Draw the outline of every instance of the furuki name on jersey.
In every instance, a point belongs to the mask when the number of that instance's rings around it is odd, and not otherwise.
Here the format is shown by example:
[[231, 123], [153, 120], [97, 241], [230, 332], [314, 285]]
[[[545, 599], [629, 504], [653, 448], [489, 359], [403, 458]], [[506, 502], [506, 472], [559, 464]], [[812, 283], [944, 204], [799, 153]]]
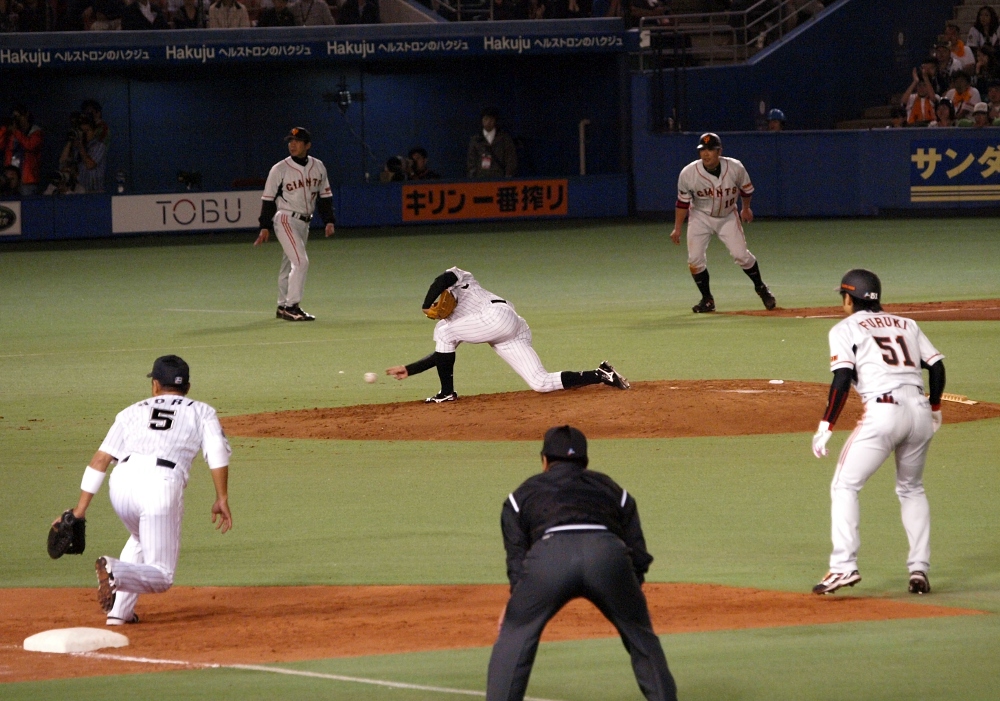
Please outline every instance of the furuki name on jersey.
[[869, 319], [858, 321], [858, 325], [863, 328], [871, 330], [878, 328], [898, 328], [904, 330], [908, 328], [906, 319], [895, 317], [887, 316], [885, 317], [874, 317]]

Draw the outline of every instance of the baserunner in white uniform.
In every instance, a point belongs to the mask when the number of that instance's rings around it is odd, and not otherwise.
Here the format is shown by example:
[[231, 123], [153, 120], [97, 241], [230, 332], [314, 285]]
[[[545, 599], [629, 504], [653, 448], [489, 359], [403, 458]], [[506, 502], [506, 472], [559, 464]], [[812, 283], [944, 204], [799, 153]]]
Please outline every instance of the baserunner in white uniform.
[[[722, 156], [721, 139], [714, 132], [701, 135], [697, 148], [700, 158], [683, 168], [678, 179], [678, 195], [675, 207], [675, 225], [669, 237], [675, 244], [679, 244], [683, 224], [690, 210], [690, 219], [687, 230], [689, 270], [702, 296], [700, 302], [692, 307], [694, 313], [710, 313], [715, 311], [715, 302], [710, 287], [707, 265], [707, 250], [712, 234], [716, 235], [726, 246], [735, 263], [739, 265], [751, 280], [766, 309], [771, 310], [776, 307], [776, 300], [762, 279], [757, 260], [747, 247], [742, 224], [754, 221], [750, 205], [754, 188], [746, 169], [739, 160]], [[742, 200], [742, 209], [737, 210], [737, 199]]]
[[[829, 573], [812, 589], [815, 594], [826, 594], [861, 581], [858, 567], [859, 535], [859, 491], [893, 451], [896, 456], [896, 492], [900, 502], [902, 521], [909, 543], [909, 592], [917, 594], [930, 593], [930, 510], [923, 484], [925, 462], [932, 437], [942, 423], [940, 404], [945, 382], [944, 356], [937, 351], [913, 320], [885, 313], [881, 306], [881, 281], [872, 271], [854, 268], [843, 277], [840, 288], [846, 318], [832, 328], [829, 335], [831, 369], [834, 374], [826, 410], [811, 443], [816, 458], [827, 455], [826, 444], [850, 390], [852, 380], [864, 404], [864, 415], [843, 447], [831, 485], [832, 550]], [[922, 371], [925, 367], [929, 374], [929, 399], [924, 395]]]
[[304, 290], [309, 264], [306, 248], [313, 211], [317, 208], [325, 225], [325, 237], [334, 235], [335, 217], [332, 205], [332, 193], [324, 163], [308, 155], [311, 144], [311, 134], [303, 127], [294, 127], [285, 138], [290, 156], [271, 167], [264, 189], [259, 223], [261, 230], [253, 246], [258, 246], [266, 242], [272, 230], [281, 244], [283, 252], [278, 281], [279, 290], [276, 317], [289, 321], [311, 321], [316, 317], [303, 311], [300, 306]]
[[135, 607], [139, 594], [164, 592], [171, 587], [178, 559], [183, 511], [183, 493], [194, 457], [201, 451], [210, 469], [217, 497], [211, 508], [212, 521], [223, 534], [233, 526], [228, 500], [228, 468], [231, 449], [213, 408], [207, 404], [186, 397], [190, 387], [188, 364], [178, 356], [168, 355], [156, 359], [151, 374], [152, 396], [121, 411], [85, 471], [78, 505], [73, 511], [78, 518], [83, 518], [93, 497], [99, 490], [109, 466], [117, 464], [108, 480], [111, 505], [131, 535], [118, 558], [103, 556], [96, 561], [99, 603], [107, 614], [107, 626], [138, 622]]
[[435, 352], [409, 365], [389, 367], [385, 373], [401, 380], [436, 366], [441, 384], [440, 392], [424, 401], [431, 403], [454, 401], [458, 398], [453, 379], [456, 349], [462, 343], [486, 343], [522, 377], [532, 390], [543, 393], [580, 386], [603, 383], [623, 390], [629, 388], [629, 382], [604, 360], [596, 370], [577, 372], [571, 371], [547, 372], [532, 345], [532, 334], [527, 322], [519, 316], [510, 302], [482, 288], [470, 272], [454, 267], [437, 277], [428, 290], [422, 308], [427, 311], [445, 290], [454, 296], [456, 304], [450, 315], [437, 321], [434, 331]]

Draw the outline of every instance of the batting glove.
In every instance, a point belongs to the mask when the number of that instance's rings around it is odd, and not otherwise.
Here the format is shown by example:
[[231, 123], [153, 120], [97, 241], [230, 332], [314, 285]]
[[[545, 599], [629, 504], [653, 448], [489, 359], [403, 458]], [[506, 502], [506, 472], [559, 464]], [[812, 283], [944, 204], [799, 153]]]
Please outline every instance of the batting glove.
[[816, 458], [822, 458], [828, 454], [826, 445], [832, 435], [829, 422], [825, 421], [821, 421], [815, 434], [812, 439], [812, 450]]
[[931, 412], [933, 429], [935, 433], [938, 431], [942, 424], [943, 418], [941, 410], [935, 410]]

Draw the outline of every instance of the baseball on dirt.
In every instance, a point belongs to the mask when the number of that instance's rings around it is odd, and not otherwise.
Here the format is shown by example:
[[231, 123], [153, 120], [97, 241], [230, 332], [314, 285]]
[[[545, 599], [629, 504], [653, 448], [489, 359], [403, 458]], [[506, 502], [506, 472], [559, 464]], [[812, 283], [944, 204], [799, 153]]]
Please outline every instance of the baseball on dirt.
[[370, 384], [377, 382], [377, 374], [373, 372], [368, 372], [364, 374], [364, 378], [365, 382]]

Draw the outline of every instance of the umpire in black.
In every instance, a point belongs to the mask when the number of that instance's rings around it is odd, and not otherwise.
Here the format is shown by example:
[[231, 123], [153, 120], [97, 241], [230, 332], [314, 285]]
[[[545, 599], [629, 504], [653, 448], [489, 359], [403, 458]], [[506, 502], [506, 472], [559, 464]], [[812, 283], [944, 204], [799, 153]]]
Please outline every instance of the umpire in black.
[[587, 442], [583, 432], [567, 425], [550, 428], [545, 435], [541, 456], [543, 472], [526, 480], [504, 502], [501, 521], [511, 592], [489, 663], [486, 701], [521, 701], [524, 697], [542, 631], [549, 620], [569, 601], [580, 596], [589, 600], [615, 625], [629, 654], [640, 689], [649, 701], [676, 701], [676, 688], [659, 640], [653, 630], [641, 583], [653, 559], [646, 550], [635, 499], [606, 475], [588, 469]]

